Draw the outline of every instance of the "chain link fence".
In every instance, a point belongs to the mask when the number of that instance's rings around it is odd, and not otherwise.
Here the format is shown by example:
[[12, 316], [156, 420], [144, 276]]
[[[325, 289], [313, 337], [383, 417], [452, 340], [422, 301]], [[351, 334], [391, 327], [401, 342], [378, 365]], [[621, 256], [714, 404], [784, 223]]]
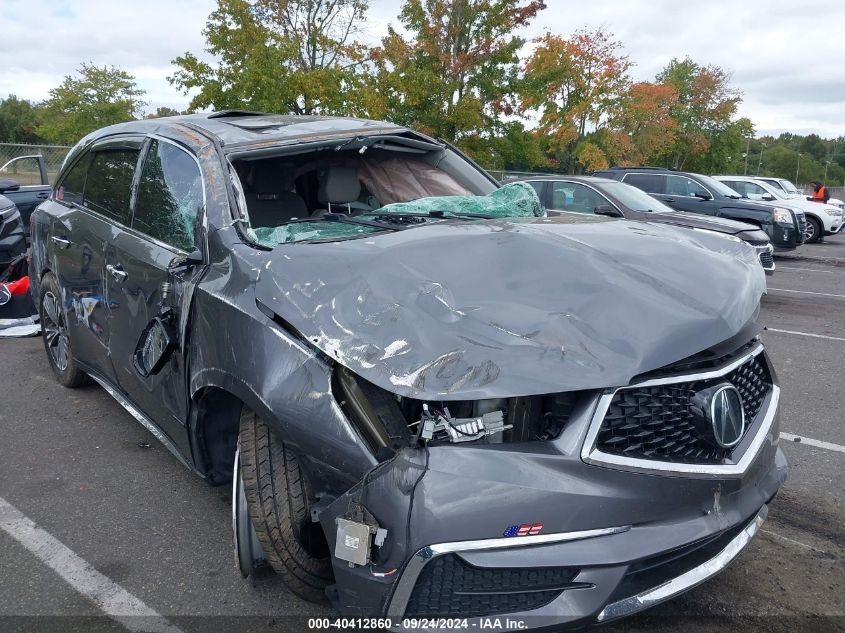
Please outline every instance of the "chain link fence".
[[37, 160], [12, 160], [19, 157], [39, 155], [44, 157], [49, 183], [53, 184], [56, 176], [67, 154], [71, 148], [70, 146], [23, 144], [0, 143], [0, 179], [11, 179], [22, 185], [41, 184], [41, 175], [39, 171]]

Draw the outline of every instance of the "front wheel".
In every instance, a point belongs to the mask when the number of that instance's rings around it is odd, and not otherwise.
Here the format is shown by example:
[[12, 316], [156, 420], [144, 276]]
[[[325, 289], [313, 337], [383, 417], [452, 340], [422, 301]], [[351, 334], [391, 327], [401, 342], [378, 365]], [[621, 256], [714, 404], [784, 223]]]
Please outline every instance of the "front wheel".
[[807, 220], [804, 243], [815, 243], [822, 237], [822, 229], [820, 221], [807, 215], [806, 221]]
[[[272, 434], [266, 424], [252, 411], [244, 407], [241, 414], [236, 468], [233, 504], [239, 501], [238, 488], [242, 487], [246, 506], [255, 536], [268, 563], [282, 578], [290, 590], [301, 597], [313, 602], [325, 602], [325, 588], [333, 582], [330, 551], [320, 524], [312, 521], [311, 508], [316, 500], [296, 454]], [[249, 573], [250, 561], [258, 562], [259, 558], [253, 550], [248, 529], [237, 531], [238, 507], [233, 505], [233, 520], [236, 531], [236, 541], [242, 573]], [[237, 545], [239, 537], [242, 545]]]
[[81, 386], [87, 382], [87, 376], [77, 365], [73, 355], [69, 337], [66, 319], [60, 298], [61, 294], [56, 277], [52, 273], [48, 273], [41, 279], [38, 307], [42, 333], [42, 337], [50, 366], [59, 383], [68, 388], [75, 388]]

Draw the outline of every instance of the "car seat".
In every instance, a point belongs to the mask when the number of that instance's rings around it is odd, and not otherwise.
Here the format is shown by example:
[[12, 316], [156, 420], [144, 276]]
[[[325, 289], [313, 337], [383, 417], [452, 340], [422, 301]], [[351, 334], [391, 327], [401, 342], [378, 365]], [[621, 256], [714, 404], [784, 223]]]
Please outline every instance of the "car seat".
[[297, 194], [284, 188], [282, 174], [275, 164], [259, 163], [253, 168], [252, 177], [252, 191], [245, 194], [247, 202], [250, 224], [253, 228], [262, 227], [275, 227], [288, 220], [299, 218], [304, 218], [308, 216], [307, 206], [303, 198]]

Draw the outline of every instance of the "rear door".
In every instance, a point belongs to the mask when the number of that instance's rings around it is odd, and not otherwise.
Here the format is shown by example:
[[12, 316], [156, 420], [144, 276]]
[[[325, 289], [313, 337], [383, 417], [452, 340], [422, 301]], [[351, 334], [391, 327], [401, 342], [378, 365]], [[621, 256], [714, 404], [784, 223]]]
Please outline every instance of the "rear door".
[[[116, 235], [106, 263], [111, 273], [106, 281], [114, 301], [111, 312], [112, 356], [119, 386], [136, 405], [162, 429], [184, 452], [189, 453], [184, 425], [188, 414], [184, 366], [184, 342], [179, 335], [180, 312], [189, 308], [189, 291], [199, 267], [178, 266], [190, 252], [205, 250], [198, 238], [197, 224], [204, 208], [204, 190], [199, 163], [186, 148], [158, 137], [147, 140], [136, 186], [131, 229]], [[135, 357], [148, 326], [158, 318], [167, 325], [174, 345], [166, 363], [155, 373], [144, 376]]]
[[65, 211], [56, 215], [51, 227], [48, 252], [62, 291], [71, 345], [74, 355], [86, 368], [113, 382], [114, 374], [110, 351], [111, 336], [109, 315], [113, 303], [106, 282], [106, 267], [109, 250], [115, 237], [130, 224], [130, 202], [133, 177], [140, 153], [141, 139], [137, 137], [111, 138], [96, 145], [80, 157], [63, 178], [56, 191], [55, 200], [65, 207]]

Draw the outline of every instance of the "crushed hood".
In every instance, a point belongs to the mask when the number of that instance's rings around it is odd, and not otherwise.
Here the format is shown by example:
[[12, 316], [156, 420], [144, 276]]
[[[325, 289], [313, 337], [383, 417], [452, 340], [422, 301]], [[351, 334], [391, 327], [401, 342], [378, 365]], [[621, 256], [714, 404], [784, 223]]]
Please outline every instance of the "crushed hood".
[[427, 399], [468, 399], [516, 396], [625, 385], [636, 375], [690, 356], [737, 334], [756, 314], [766, 281], [752, 248], [737, 241], [667, 226], [585, 216], [439, 223], [342, 242], [281, 245], [268, 254], [256, 284], [256, 297], [327, 355], [374, 384], [401, 395]]

